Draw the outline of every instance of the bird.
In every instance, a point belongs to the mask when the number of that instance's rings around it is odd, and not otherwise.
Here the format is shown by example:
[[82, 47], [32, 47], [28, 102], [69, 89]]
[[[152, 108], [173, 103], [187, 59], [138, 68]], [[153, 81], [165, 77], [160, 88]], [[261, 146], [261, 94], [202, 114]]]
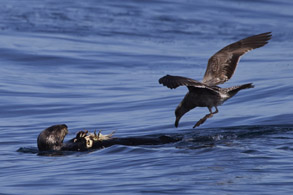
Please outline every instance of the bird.
[[[253, 35], [228, 45], [217, 52], [213, 56], [209, 58], [206, 70], [202, 81], [198, 81], [187, 77], [167, 75], [159, 79], [159, 83], [171, 89], [174, 89], [180, 86], [185, 86], [189, 89], [187, 93], [175, 110], [175, 127], [178, 127], [180, 119], [184, 114], [197, 107], [208, 107], [209, 112], [194, 125], [193, 128], [197, 127], [204, 123], [207, 119], [213, 117], [213, 115], [219, 112], [218, 107], [238, 93], [240, 90], [252, 88], [255, 86], [251, 83], [225, 88], [218, 87], [218, 85], [222, 84], [229, 80], [233, 75], [241, 56], [252, 50], [266, 45], [272, 36], [271, 32], [267, 32], [261, 34]], [[215, 111], [211, 110], [214, 106]]]

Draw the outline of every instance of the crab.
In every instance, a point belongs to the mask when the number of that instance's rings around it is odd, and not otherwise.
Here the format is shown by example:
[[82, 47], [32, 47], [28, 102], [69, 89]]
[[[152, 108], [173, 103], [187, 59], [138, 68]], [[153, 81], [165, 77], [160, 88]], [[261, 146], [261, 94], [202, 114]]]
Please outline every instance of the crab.
[[97, 135], [96, 131], [95, 129], [94, 133], [88, 133], [88, 130], [83, 130], [85, 131], [79, 131], [76, 136], [76, 138], [72, 141], [76, 142], [80, 139], [82, 138], [85, 139], [86, 143], [86, 147], [88, 148], [92, 148], [94, 142], [97, 141], [102, 141], [112, 139], [112, 137], [115, 132], [114, 130], [112, 133], [105, 135], [102, 134], [100, 129]]

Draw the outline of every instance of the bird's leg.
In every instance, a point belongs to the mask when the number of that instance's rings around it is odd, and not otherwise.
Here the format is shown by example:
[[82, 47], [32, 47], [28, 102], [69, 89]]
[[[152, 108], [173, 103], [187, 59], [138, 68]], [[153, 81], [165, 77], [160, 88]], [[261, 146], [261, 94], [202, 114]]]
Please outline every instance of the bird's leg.
[[219, 112], [217, 107], [215, 105], [216, 111], [211, 114], [215, 114]]
[[194, 128], [199, 126], [204, 123], [207, 119], [212, 117], [214, 113], [215, 114], [218, 113], [218, 110], [216, 106], [215, 105], [216, 111], [214, 112], [212, 112], [212, 107], [208, 107], [210, 113], [206, 115], [204, 116], [206, 117], [204, 117], [197, 122], [193, 127]]

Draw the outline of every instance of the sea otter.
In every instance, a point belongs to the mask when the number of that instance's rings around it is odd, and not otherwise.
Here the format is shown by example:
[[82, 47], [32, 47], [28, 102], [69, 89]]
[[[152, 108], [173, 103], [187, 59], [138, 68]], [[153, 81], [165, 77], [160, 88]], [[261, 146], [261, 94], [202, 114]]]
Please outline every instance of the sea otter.
[[112, 146], [113, 145], [125, 145], [129, 146], [146, 145], [155, 145], [171, 143], [176, 142], [182, 140], [182, 137], [178, 136], [179, 137], [173, 137], [162, 135], [155, 137], [139, 137], [117, 138], [113, 137], [113, 132], [108, 135], [102, 135], [100, 131], [97, 135], [95, 131], [94, 133], [88, 133], [88, 131], [79, 131], [76, 135], [76, 137], [66, 142], [63, 142], [65, 137], [68, 133], [68, 129], [67, 125], [64, 124], [54, 125], [47, 128], [40, 133], [37, 140], [37, 143], [39, 151], [85, 151], [95, 149], [99, 149]]

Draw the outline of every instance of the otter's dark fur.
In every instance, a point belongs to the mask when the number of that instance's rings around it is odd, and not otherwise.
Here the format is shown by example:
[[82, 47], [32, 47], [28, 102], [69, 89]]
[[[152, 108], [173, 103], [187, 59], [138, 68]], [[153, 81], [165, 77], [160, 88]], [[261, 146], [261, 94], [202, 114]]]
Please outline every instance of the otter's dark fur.
[[60, 124], [62, 125], [54, 125], [50, 127], [47, 128], [40, 133], [37, 140], [38, 148], [40, 151], [57, 150], [61, 150], [61, 149], [63, 145], [63, 141], [65, 137], [68, 133], [68, 127], [64, 124]]
[[169, 136], [163, 135], [155, 137], [139, 137], [117, 138], [112, 138], [104, 140], [92, 140], [92, 144], [89, 148], [87, 144], [88, 139], [86, 139], [87, 132], [81, 131], [77, 133], [76, 137], [64, 143], [63, 141], [68, 132], [68, 127], [64, 124], [59, 125], [54, 125], [45, 129], [39, 134], [37, 142], [38, 142], [38, 147], [40, 151], [83, 151], [95, 149], [99, 149], [112, 146], [113, 145], [126, 145], [130, 146], [145, 145], [155, 145], [171, 143], [176, 142], [182, 140], [182, 137], [176, 137], [174, 138]]

